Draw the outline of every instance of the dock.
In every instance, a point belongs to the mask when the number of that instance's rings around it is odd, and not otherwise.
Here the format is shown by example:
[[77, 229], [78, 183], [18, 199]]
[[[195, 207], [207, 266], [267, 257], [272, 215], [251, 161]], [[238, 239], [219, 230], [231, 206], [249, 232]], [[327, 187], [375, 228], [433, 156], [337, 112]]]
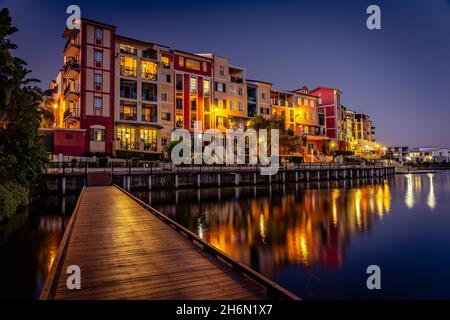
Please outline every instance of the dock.
[[[217, 299], [230, 300], [299, 299], [291, 293], [211, 246], [197, 236], [116, 186], [103, 186], [101, 187], [84, 187], [67, 227], [58, 252], [40, 296], [40, 300], [137, 300], [155, 300], [174, 299], [178, 300]], [[81, 274], [81, 289], [68, 290], [66, 283], [69, 276], [66, 271], [72, 265], [80, 266]]]

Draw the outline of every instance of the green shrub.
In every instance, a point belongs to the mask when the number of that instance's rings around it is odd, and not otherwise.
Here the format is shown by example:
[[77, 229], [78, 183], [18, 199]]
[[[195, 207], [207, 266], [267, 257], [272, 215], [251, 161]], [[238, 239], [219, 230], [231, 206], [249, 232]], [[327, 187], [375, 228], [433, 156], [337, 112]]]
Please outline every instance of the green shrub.
[[13, 182], [8, 182], [0, 184], [0, 220], [4, 218], [8, 218], [15, 214], [18, 208], [28, 205], [29, 201], [29, 193], [28, 188], [17, 183]]

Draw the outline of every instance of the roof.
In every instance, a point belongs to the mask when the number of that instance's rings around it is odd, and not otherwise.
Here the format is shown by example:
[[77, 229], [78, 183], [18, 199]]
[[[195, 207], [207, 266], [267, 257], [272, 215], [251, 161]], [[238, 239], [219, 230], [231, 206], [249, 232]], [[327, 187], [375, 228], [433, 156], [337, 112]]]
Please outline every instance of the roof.
[[168, 46], [157, 44], [158, 43], [147, 42], [132, 38], [120, 35], [115, 35], [116, 38], [131, 42], [137, 43], [146, 46], [152, 46], [156, 45], [157, 46], [167, 48], [169, 51], [170, 49], [170, 47]]
[[270, 85], [272, 85], [272, 83], [264, 81], [258, 80], [246, 79], [247, 82], [262, 83]]
[[327, 87], [321, 87], [323, 86], [319, 87], [318, 87], [314, 89], [310, 90], [310, 92], [316, 91], [321, 89], [330, 90], [335, 90], [342, 94], [342, 93], [339, 89]]

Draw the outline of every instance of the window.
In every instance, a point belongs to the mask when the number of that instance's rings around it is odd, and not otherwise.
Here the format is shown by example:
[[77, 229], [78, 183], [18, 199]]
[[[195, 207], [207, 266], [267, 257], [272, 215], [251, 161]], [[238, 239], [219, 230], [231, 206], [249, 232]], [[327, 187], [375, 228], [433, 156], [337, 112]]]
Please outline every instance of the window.
[[295, 111], [291, 110], [289, 112], [289, 120], [290, 122], [294, 122], [294, 112]]
[[239, 87], [238, 91], [238, 95], [242, 96], [243, 95], [243, 91], [242, 87]]
[[153, 83], [150, 83], [142, 82], [142, 99], [144, 100], [157, 102], [157, 85]]
[[204, 112], [210, 112], [210, 99], [207, 97], [204, 98], [204, 103], [203, 108], [204, 106]]
[[130, 80], [121, 78], [120, 81], [120, 97], [125, 98], [136, 99], [137, 97], [137, 82], [133, 80]]
[[208, 70], [208, 66], [206, 62], [202, 62], [202, 70], [203, 72], [207, 72]]
[[176, 116], [176, 127], [178, 128], [182, 128], [183, 126], [183, 115], [179, 115], [181, 114], [177, 115]]
[[[218, 108], [219, 108], [223, 109], [224, 107], [224, 100], [218, 100], [217, 103]], [[226, 104], [225, 107], [226, 109]]]
[[224, 76], [225, 74], [225, 67], [224, 66], [220, 66], [220, 71], [219, 72], [221, 76]]
[[215, 83], [215, 91], [219, 92], [223, 92], [226, 93], [226, 85], [224, 83], [216, 82]]
[[191, 77], [190, 80], [190, 93], [192, 94], [196, 94], [197, 92], [197, 79], [195, 77]]
[[140, 139], [143, 141], [144, 145], [144, 150], [147, 151], [156, 151], [157, 149], [157, 131], [154, 129], [141, 129], [140, 132]]
[[227, 102], [224, 98], [222, 101], [222, 105], [223, 109], [226, 109], [227, 107]]
[[103, 60], [103, 52], [98, 50], [95, 50], [94, 53], [94, 58], [96, 62], [102, 62]]
[[267, 93], [266, 92], [262, 92], [262, 100], [266, 100], [267, 98]]
[[94, 76], [94, 82], [95, 86], [101, 86], [103, 83], [103, 78], [102, 74], [100, 74], [96, 73]]
[[95, 28], [94, 34], [95, 36], [95, 40], [102, 40], [103, 38], [103, 30], [99, 28]]
[[311, 107], [315, 107], [315, 102], [316, 101], [312, 100], [311, 99], [310, 104]]
[[300, 106], [302, 105], [302, 99], [301, 98], [297, 98], [297, 105]]
[[204, 117], [204, 129], [206, 130], [210, 129], [210, 116], [209, 114], [205, 114]]
[[176, 89], [179, 90], [183, 90], [183, 75], [181, 74], [176, 74]]
[[235, 109], [234, 108], [234, 101], [232, 100], [231, 99], [229, 103], [230, 109], [231, 110]]
[[149, 61], [142, 61], [141, 66], [141, 76], [143, 79], [155, 81], [157, 80], [157, 64], [153, 62]]
[[238, 104], [238, 109], [239, 111], [243, 111], [243, 105], [242, 101], [239, 101]]
[[102, 107], [102, 98], [100, 97], [94, 97], [94, 109], [101, 109]]
[[162, 68], [170, 69], [170, 58], [167, 56], [162, 56], [161, 59], [161, 65], [164, 67]]
[[234, 84], [230, 84], [230, 93], [234, 94], [235, 92], [235, 88]]
[[179, 62], [179, 66], [181, 67], [184, 67], [184, 57], [179, 57], [178, 62]]
[[193, 60], [189, 59], [186, 59], [186, 68], [194, 70], [200, 71], [200, 62]]
[[161, 146], [163, 147], [167, 146], [168, 139], [166, 138], [162, 138], [161, 141]]
[[190, 105], [191, 111], [195, 112], [197, 109], [197, 100], [195, 96], [191, 96], [190, 101]]
[[211, 93], [210, 88], [210, 81], [206, 79], [203, 81], [203, 85], [204, 95], [206, 96], [210, 96]]
[[104, 142], [105, 140], [105, 129], [91, 128], [90, 131], [90, 141]]
[[313, 120], [314, 120], [314, 114], [312, 111], [310, 114], [310, 119]]
[[178, 92], [177, 91], [176, 98], [176, 109], [178, 110], [182, 110], [183, 108], [183, 97], [182, 93]]
[[120, 53], [132, 55], [136, 56], [137, 54], [137, 49], [131, 46], [124, 45], [120, 45], [119, 49], [120, 51]]
[[308, 106], [308, 102], [309, 100], [308, 99], [304, 99], [304, 105], [307, 106]]
[[136, 77], [137, 75], [137, 60], [134, 58], [122, 56], [121, 58], [120, 56], [120, 72], [121, 76], [130, 77]]
[[171, 121], [171, 113], [167, 112], [162, 112], [161, 115], [161, 120], [166, 121]]
[[169, 74], [165, 74], [163, 78], [166, 83], [171, 83], [171, 75]]
[[158, 54], [156, 50], [149, 48], [150, 49], [143, 50], [142, 53], [142, 57], [145, 58], [150, 59], [157, 60], [158, 56]]
[[137, 102], [133, 102], [123, 101], [121, 99], [120, 104], [120, 119], [123, 120], [127, 120], [136, 121], [137, 119]]
[[168, 93], [166, 92], [161, 92], [161, 101], [166, 102], [168, 101]]
[[158, 121], [157, 116], [157, 105], [143, 103], [142, 106], [142, 113], [141, 120], [145, 122], [156, 122]]

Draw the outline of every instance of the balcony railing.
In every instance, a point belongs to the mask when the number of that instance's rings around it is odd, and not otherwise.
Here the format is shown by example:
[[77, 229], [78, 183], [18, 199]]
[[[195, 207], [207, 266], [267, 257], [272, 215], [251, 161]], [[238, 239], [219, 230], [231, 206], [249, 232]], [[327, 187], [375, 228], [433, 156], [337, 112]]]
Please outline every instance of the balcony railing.
[[69, 39], [65, 45], [64, 50], [64, 55], [67, 57], [74, 57], [78, 55], [80, 48], [80, 42], [76, 39]]
[[255, 102], [256, 103], [257, 98], [256, 97], [248, 96], [247, 97], [247, 101], [250, 102]]
[[137, 75], [137, 68], [128, 67], [124, 66], [120, 66], [120, 73], [122, 76], [129, 77], [136, 77]]
[[74, 100], [74, 99], [78, 98], [79, 94], [79, 85], [68, 85], [64, 90], [64, 96], [70, 101]]
[[75, 60], [68, 60], [64, 66], [64, 74], [65, 78], [71, 79], [75, 79], [79, 74], [80, 70], [80, 64]]
[[68, 119], [69, 118], [76, 118], [80, 117], [80, 113], [78, 108], [70, 108], [66, 110], [65, 109], [64, 116], [64, 120]]

